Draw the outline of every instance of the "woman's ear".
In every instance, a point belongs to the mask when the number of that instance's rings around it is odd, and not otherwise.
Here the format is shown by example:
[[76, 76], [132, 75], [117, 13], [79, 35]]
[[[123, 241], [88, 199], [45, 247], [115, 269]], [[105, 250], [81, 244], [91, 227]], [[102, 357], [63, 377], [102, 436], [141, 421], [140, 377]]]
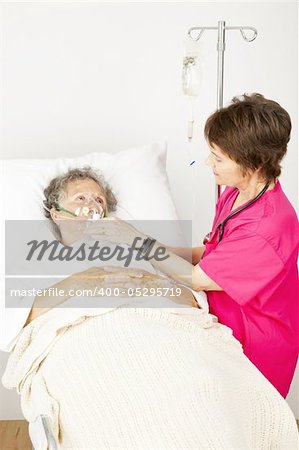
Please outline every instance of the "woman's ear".
[[262, 181], [260, 182], [264, 182], [264, 177], [265, 179], [264, 175], [262, 166], [261, 168], [260, 166], [257, 170], [256, 168], [256, 172], [258, 176], [258, 178]]
[[59, 217], [59, 215], [57, 211], [53, 206], [50, 211], [51, 218], [53, 221], [53, 222], [57, 224]]

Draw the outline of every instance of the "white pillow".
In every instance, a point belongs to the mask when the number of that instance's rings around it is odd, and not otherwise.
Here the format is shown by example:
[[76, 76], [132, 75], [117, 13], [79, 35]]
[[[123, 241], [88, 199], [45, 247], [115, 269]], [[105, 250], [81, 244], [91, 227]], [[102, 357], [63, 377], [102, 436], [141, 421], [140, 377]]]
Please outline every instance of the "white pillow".
[[89, 166], [99, 171], [110, 185], [118, 201], [119, 209], [131, 216], [126, 218], [142, 220], [177, 220], [177, 215], [170, 191], [166, 170], [166, 143], [156, 143], [148, 146], [126, 150], [115, 154], [102, 152], [89, 154], [74, 158], [36, 159], [19, 159], [3, 160], [2, 192], [5, 192], [4, 201], [4, 215], [6, 219], [43, 219], [43, 213], [42, 202], [44, 198], [43, 191], [52, 178], [65, 172], [70, 168]]
[[[178, 218], [171, 194], [166, 169], [166, 161], [167, 151], [165, 142], [154, 143], [154, 144], [127, 150], [114, 154], [102, 152], [92, 153], [74, 158], [36, 159], [14, 159], [2, 161], [1, 192], [5, 192], [2, 218], [12, 220], [35, 220], [44, 218], [42, 205], [44, 197], [43, 190], [53, 178], [64, 173], [70, 168], [90, 166], [101, 173], [112, 189], [118, 201], [118, 210], [113, 214], [125, 220], [160, 221], [176, 221], [176, 225], [172, 222], [171, 228], [176, 236], [181, 235], [181, 231], [177, 224]], [[165, 239], [168, 234], [166, 223], [165, 230], [156, 237], [166, 243]], [[141, 226], [142, 231], [151, 234], [152, 224], [147, 230], [144, 222]], [[154, 229], [160, 228], [157, 223]]]

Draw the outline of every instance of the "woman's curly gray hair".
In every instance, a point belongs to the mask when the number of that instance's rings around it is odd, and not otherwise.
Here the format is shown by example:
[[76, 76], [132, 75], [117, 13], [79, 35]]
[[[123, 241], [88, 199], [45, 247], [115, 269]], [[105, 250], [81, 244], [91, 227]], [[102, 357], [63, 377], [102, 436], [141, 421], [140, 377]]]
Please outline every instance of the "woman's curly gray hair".
[[59, 210], [59, 204], [63, 197], [69, 182], [88, 179], [94, 180], [102, 189], [106, 199], [107, 205], [107, 211], [108, 213], [116, 210], [117, 201], [109, 185], [99, 173], [88, 166], [81, 168], [69, 169], [66, 173], [54, 178], [44, 190], [45, 201], [43, 201], [44, 209], [44, 214], [48, 219], [52, 220], [50, 211], [53, 207], [57, 210]]

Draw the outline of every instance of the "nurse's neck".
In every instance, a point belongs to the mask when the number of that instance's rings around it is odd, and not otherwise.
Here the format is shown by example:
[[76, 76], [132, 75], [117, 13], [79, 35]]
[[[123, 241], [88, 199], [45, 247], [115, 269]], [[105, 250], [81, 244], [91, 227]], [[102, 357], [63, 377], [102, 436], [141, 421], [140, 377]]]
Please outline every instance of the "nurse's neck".
[[[239, 193], [234, 204], [234, 208], [245, 202], [246, 202], [256, 197], [260, 193], [267, 183], [261, 179], [259, 173], [254, 173], [247, 177], [246, 177], [234, 186], [239, 190]], [[271, 181], [269, 185], [267, 191], [273, 189], [275, 186], [275, 181]]]

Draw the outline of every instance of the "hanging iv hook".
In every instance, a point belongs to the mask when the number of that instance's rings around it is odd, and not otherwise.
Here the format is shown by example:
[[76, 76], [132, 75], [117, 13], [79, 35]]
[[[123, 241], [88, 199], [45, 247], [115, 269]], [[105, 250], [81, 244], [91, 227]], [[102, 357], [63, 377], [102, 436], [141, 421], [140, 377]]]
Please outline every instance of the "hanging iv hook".
[[[188, 36], [189, 36], [191, 40], [196, 41], [198, 41], [202, 35], [204, 31], [207, 28], [199, 27], [194, 27], [190, 28], [188, 32]], [[197, 37], [193, 37], [192, 34], [194, 31], [198, 31], [199, 29], [200, 31]]]
[[[257, 30], [253, 27], [241, 27], [240, 30], [242, 36], [245, 41], [250, 42], [251, 42], [256, 39], [257, 35]], [[253, 32], [253, 35], [250, 37], [246, 36], [244, 30], [249, 30]]]
[[[257, 32], [256, 28], [248, 26], [237, 27], [230, 27], [224, 26], [224, 30], [240, 30], [241, 34], [243, 38], [246, 42], [251, 42], [255, 40], [257, 36]], [[193, 27], [189, 29], [188, 34], [189, 38], [194, 41], [198, 41], [201, 37], [204, 31], [207, 30], [218, 30], [218, 27]], [[250, 36], [246, 35], [245, 30], [248, 31], [248, 30], [254, 33]], [[195, 32], [196, 32], [199, 31], [199, 32], [195, 37]]]
[[[188, 37], [193, 41], [199, 41], [202, 35], [205, 30], [217, 30], [218, 32], [217, 48], [218, 56], [217, 79], [217, 109], [223, 108], [223, 88], [224, 66], [225, 36], [225, 31], [230, 30], [239, 30], [241, 34], [243, 39], [247, 42], [251, 42], [255, 40], [257, 36], [257, 32], [256, 28], [249, 26], [238, 26], [230, 27], [226, 26], [225, 21], [218, 21], [218, 27], [193, 27], [188, 30]], [[216, 200], [218, 200], [220, 196], [221, 192], [221, 186], [216, 184]], [[247, 35], [247, 31], [252, 32]]]

